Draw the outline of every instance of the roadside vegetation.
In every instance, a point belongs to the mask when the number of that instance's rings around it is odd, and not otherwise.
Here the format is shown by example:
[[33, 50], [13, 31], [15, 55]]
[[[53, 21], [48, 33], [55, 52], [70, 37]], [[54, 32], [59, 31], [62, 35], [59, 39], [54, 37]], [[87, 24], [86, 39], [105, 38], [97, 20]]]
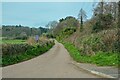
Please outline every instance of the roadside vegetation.
[[103, 51], [96, 52], [96, 54], [91, 56], [81, 54], [81, 50], [80, 52], [79, 49], [76, 48], [73, 44], [65, 42], [66, 43], [63, 43], [65, 47], [69, 52], [71, 57], [76, 61], [82, 63], [90, 63], [95, 64], [99, 66], [116, 66], [117, 67], [119, 63], [118, 58], [119, 60], [118, 56], [118, 53], [103, 52]]
[[81, 8], [78, 14], [78, 18], [76, 19], [75, 17], [69, 16], [68, 16], [65, 18], [60, 19], [56, 26], [55, 25], [53, 30], [52, 28], [51, 35], [52, 35], [60, 42], [61, 42], [70, 53], [71, 57], [75, 60], [79, 62], [92, 63], [101, 66], [119, 66], [120, 64], [120, 25], [119, 20], [120, 22], [120, 2], [106, 2], [102, 1], [97, 4], [94, 5], [97, 5], [93, 7], [93, 14], [92, 18], [87, 20], [87, 15], [85, 11]]
[[41, 37], [39, 40], [39, 42], [36, 42], [34, 38], [30, 37], [28, 40], [24, 41], [22, 39], [22, 43], [21, 44], [21, 40], [14, 40], [16, 41], [12, 40], [7, 40], [7, 43], [3, 43], [2, 46], [2, 66], [6, 66], [10, 65], [24, 61], [31, 59], [44, 53], [50, 49], [54, 44], [54, 41], [52, 40], [50, 40], [45, 37]]
[[2, 28], [2, 36], [0, 41], [0, 45], [2, 48], [1, 47], [2, 54], [2, 58], [0, 58], [0, 63], [2, 66], [6, 66], [14, 64], [28, 60], [38, 56], [44, 53], [50, 49], [54, 44], [54, 41], [49, 39], [49, 38], [45, 37], [47, 36], [42, 34], [46, 33], [49, 29], [40, 27], [38, 28], [31, 28], [27, 26], [17, 25], [3, 25]]

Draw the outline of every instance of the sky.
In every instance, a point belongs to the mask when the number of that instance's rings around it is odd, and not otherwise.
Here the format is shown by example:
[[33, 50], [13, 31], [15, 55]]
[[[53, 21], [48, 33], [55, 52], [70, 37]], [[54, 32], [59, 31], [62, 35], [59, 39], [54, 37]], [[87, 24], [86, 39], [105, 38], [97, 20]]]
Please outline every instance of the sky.
[[92, 13], [93, 9], [93, 2], [2, 2], [2, 25], [20, 25], [32, 27], [38, 27], [42, 26], [43, 27], [50, 21], [55, 21], [53, 20], [59, 21], [59, 19], [64, 18], [68, 16], [73, 16], [77, 18], [77, 16], [79, 12], [79, 11], [82, 7], [86, 12], [88, 17], [87, 17], [88, 19], [92, 17], [93, 11]]

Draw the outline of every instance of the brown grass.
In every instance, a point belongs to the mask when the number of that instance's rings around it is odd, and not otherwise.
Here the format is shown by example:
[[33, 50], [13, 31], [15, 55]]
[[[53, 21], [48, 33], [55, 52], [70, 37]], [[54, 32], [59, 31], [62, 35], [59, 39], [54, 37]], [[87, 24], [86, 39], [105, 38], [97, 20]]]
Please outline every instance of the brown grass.
[[30, 45], [34, 45], [36, 42], [34, 38], [35, 37], [29, 37], [27, 41], [28, 44]]

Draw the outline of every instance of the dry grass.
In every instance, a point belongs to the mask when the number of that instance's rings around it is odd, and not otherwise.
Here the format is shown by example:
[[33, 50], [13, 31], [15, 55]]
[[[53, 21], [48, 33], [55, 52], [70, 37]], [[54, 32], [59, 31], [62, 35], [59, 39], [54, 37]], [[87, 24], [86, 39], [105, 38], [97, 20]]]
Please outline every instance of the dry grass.
[[106, 50], [108, 51], [112, 50], [112, 49], [114, 46], [114, 44], [117, 40], [117, 29], [112, 30], [114, 29], [110, 30], [107, 30], [103, 31], [101, 35], [102, 35], [102, 41], [107, 48]]
[[29, 37], [27, 41], [28, 44], [30, 45], [34, 45], [36, 42], [34, 38], [35, 37]]

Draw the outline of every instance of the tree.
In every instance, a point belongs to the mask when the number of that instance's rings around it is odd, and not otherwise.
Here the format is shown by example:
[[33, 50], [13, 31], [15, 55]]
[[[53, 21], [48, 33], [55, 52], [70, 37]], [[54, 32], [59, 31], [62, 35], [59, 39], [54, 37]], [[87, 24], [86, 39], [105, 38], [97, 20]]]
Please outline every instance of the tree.
[[[80, 27], [78, 19], [74, 18], [76, 17], [71, 16], [67, 16], [67, 17], [62, 20], [64, 21], [59, 22], [57, 26], [53, 31], [55, 36], [58, 35], [59, 35], [59, 34], [63, 29], [68, 28], [73, 28], [73, 27], [77, 29], [79, 27]], [[61, 19], [60, 18], [60, 20], [61, 20]]]
[[65, 20], [63, 18], [58, 21], [61, 22]]
[[50, 29], [52, 29], [56, 27], [58, 23], [57, 21], [51, 21], [45, 26], [48, 27]]
[[21, 32], [20, 37], [20, 38], [24, 40], [27, 39], [27, 36], [26, 32]]
[[110, 9], [110, 12], [108, 13], [111, 13], [114, 19], [115, 22], [117, 18], [117, 16], [118, 12], [117, 14], [118, 10], [118, 6], [117, 2], [109, 2], [108, 5], [109, 5], [107, 9], [106, 10], [106, 11]]
[[45, 26], [49, 28], [48, 34], [49, 33], [53, 35], [53, 30], [57, 27], [58, 23], [57, 21], [51, 21]]
[[93, 31], [96, 31], [94, 32], [98, 31], [97, 32], [103, 30], [103, 29], [107, 29], [115, 26], [116, 24], [116, 18], [117, 12], [116, 8], [117, 8], [116, 2], [105, 2], [102, 0], [102, 1], [98, 3], [98, 4], [94, 10], [94, 17], [96, 20], [96, 22], [94, 26], [93, 27]]
[[[21, 39], [19, 38], [24, 35], [24, 37], [26, 33], [27, 36], [29, 36], [41, 35], [41, 34], [46, 32], [49, 30], [45, 28], [40, 27], [42, 28], [32, 28], [24, 26], [19, 27], [19, 25], [3, 25], [2, 28], [2, 36], [5, 37], [12, 39], [16, 38], [19, 39], [17, 38]], [[21, 33], [22, 33], [22, 34], [21, 35]], [[25, 32], [25, 33], [24, 33], [24, 32]]]
[[80, 21], [81, 25], [81, 27], [79, 28], [83, 29], [83, 19], [84, 21], [87, 17], [86, 13], [81, 7], [81, 11], [80, 9], [78, 16], [78, 20]]
[[[112, 20], [111, 24], [112, 22], [111, 26], [116, 26], [117, 24], [117, 20], [118, 8], [117, 10], [118, 7], [117, 2], [108, 2], [104, 3], [104, 14], [108, 14], [112, 16], [111, 22]], [[108, 22], [109, 22], [109, 21], [108, 20]]]
[[98, 21], [96, 22], [99, 22], [101, 26], [102, 29], [103, 20], [102, 22], [104, 10], [104, 4], [103, 0], [102, 1], [98, 3], [98, 5], [96, 9], [96, 13], [95, 11], [96, 15], [97, 17], [98, 15]]

